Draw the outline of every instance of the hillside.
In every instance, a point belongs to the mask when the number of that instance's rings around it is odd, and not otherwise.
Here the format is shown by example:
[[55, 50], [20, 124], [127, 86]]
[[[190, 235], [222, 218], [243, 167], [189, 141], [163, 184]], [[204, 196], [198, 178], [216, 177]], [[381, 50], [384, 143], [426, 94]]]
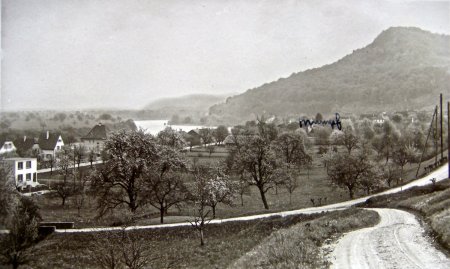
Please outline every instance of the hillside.
[[169, 119], [175, 115], [178, 115], [181, 119], [185, 117], [189, 117], [196, 121], [202, 117], [207, 116], [209, 107], [224, 101], [227, 95], [199, 94], [193, 94], [178, 97], [168, 98], [162, 98], [154, 101], [148, 104], [144, 109], [153, 111], [153, 113], [159, 115], [160, 119], [161, 118]]
[[400, 110], [421, 108], [432, 105], [436, 100], [438, 92], [450, 92], [450, 36], [434, 34], [417, 28], [405, 27], [394, 27], [384, 31], [370, 44], [363, 48], [355, 50], [350, 54], [332, 64], [298, 73], [292, 75], [247, 91], [245, 93], [228, 98], [225, 103], [215, 105], [210, 108], [210, 122], [239, 123], [253, 118], [264, 113], [278, 115], [283, 117], [290, 116], [313, 115], [319, 111], [324, 115], [336, 112], [343, 113], [353, 113]]

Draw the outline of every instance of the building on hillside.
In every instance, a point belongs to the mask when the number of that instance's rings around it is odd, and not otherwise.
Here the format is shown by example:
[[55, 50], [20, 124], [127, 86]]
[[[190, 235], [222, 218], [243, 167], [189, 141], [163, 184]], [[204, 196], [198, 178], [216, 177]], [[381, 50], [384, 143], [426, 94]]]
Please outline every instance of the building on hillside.
[[6, 140], [0, 139], [0, 155], [3, 155], [15, 152], [17, 149], [12, 140]]
[[62, 138], [60, 134], [55, 134], [48, 131], [45, 133], [40, 135], [39, 140], [38, 138], [38, 143], [40, 151], [40, 155], [42, 160], [46, 160], [55, 159], [56, 155], [56, 153], [60, 150], [61, 150], [64, 145], [63, 139]]
[[0, 162], [0, 164], [7, 173], [7, 178], [13, 181], [16, 187], [24, 189], [29, 186], [34, 187], [39, 184], [37, 180], [37, 158], [6, 158]]
[[81, 141], [85, 148], [87, 152], [93, 152], [99, 156], [104, 147], [104, 144], [108, 137], [108, 128], [104, 125], [101, 123], [99, 123], [90, 130], [87, 135], [81, 138]]
[[35, 158], [36, 157], [40, 157], [41, 152], [37, 138], [32, 138], [25, 136], [23, 138], [19, 138], [14, 140], [14, 145], [16, 146], [17, 150], [17, 154], [21, 157], [31, 157]]

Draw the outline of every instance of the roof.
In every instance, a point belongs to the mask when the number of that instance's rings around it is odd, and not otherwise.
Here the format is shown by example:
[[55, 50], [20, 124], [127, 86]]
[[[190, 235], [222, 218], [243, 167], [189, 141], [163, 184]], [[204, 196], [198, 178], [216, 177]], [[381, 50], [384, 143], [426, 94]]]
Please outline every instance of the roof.
[[36, 144], [37, 144], [37, 140], [35, 138], [25, 137], [23, 138], [19, 138], [14, 140], [14, 142], [13, 142], [17, 149], [23, 152], [24, 152], [30, 149]]
[[2, 160], [5, 161], [30, 161], [37, 160], [37, 158], [26, 158], [18, 157], [14, 157], [12, 158], [6, 158]]
[[56, 146], [57, 141], [60, 136], [59, 134], [48, 133], [48, 140], [47, 137], [47, 133], [42, 133], [44, 134], [41, 134], [38, 140], [39, 147], [43, 150], [54, 150]]
[[199, 129], [193, 129], [189, 131], [188, 134], [195, 135], [199, 135]]
[[81, 138], [81, 139], [88, 140], [106, 140], [107, 138], [107, 130], [106, 126], [100, 123], [99, 123], [91, 129], [87, 135]]

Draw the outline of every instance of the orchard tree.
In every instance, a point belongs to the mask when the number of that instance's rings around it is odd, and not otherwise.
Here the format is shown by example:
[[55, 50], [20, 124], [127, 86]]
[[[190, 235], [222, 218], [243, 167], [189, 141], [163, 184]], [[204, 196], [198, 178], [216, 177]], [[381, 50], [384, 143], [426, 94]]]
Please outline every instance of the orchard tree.
[[346, 188], [348, 190], [350, 199], [353, 199], [355, 190], [360, 186], [362, 178], [368, 175], [370, 170], [373, 169], [372, 164], [369, 159], [370, 154], [367, 153], [366, 149], [355, 154], [341, 153], [332, 153], [327, 161], [327, 172], [329, 179], [340, 187]]
[[251, 136], [246, 138], [245, 142], [242, 146], [239, 153], [235, 155], [233, 166], [239, 171], [243, 171], [247, 177], [246, 179], [250, 185], [255, 185], [258, 189], [265, 209], [269, 209], [269, 206], [267, 202], [266, 195], [267, 191], [275, 186], [276, 178], [276, 171], [279, 166], [279, 162], [277, 161], [276, 154], [269, 141], [268, 141], [260, 136]]
[[180, 134], [180, 133], [170, 127], [166, 127], [164, 130], [159, 132], [157, 136], [158, 143], [161, 145], [168, 146], [175, 149], [182, 150], [186, 145], [186, 143]]
[[344, 129], [341, 134], [337, 136], [336, 140], [337, 144], [342, 145], [346, 148], [349, 154], [351, 153], [352, 149], [358, 148], [359, 142], [359, 138], [356, 136], [351, 128], [352, 127], [348, 127]]
[[209, 222], [208, 216], [211, 210], [208, 209], [210, 196], [208, 184], [209, 177], [209, 173], [207, 168], [202, 166], [194, 167], [193, 176], [194, 174], [194, 183], [191, 187], [190, 194], [190, 199], [193, 204], [194, 209], [194, 219], [190, 222], [193, 228], [199, 233], [200, 241], [200, 245], [204, 247], [204, 233], [205, 227]]
[[288, 166], [291, 165], [300, 166], [308, 162], [311, 158], [306, 152], [304, 143], [305, 137], [301, 133], [295, 132], [291, 132], [287, 133], [283, 133], [276, 138], [273, 145], [277, 152], [279, 156], [281, 156], [283, 160]]
[[180, 173], [179, 170], [186, 168], [186, 162], [179, 152], [172, 147], [163, 145], [158, 147], [158, 156], [153, 163], [149, 164], [144, 171], [143, 177], [144, 179], [144, 188], [147, 195], [146, 202], [160, 211], [160, 222], [163, 223], [164, 219], [164, 215], [170, 207], [179, 205], [187, 200], [187, 191]]
[[209, 144], [213, 142], [213, 133], [211, 129], [209, 128], [203, 128], [199, 130], [199, 134], [203, 144], [204, 144], [205, 147]]
[[229, 134], [227, 126], [221, 125], [215, 129], [213, 133], [214, 137], [217, 142], [217, 143], [221, 144], [225, 139], [228, 135]]
[[73, 150], [75, 161], [79, 170], [80, 166], [80, 165], [83, 159], [85, 158], [86, 154], [86, 150], [84, 146], [82, 145], [78, 145], [80, 146], [74, 146], [74, 150]]
[[92, 184], [94, 192], [98, 194], [98, 200], [100, 215], [121, 205], [126, 205], [133, 214], [145, 201], [145, 196], [142, 192], [144, 183], [142, 175], [157, 158], [158, 148], [154, 138], [141, 129], [136, 131], [130, 131], [122, 130], [111, 135], [105, 143], [105, 149], [109, 155], [109, 159], [93, 177]]
[[207, 182], [207, 189], [209, 197], [208, 198], [208, 204], [212, 209], [212, 218], [216, 218], [216, 208], [219, 203], [225, 204], [231, 206], [233, 205], [234, 193], [234, 188], [228, 176], [221, 171], [220, 172], [220, 168], [217, 168], [216, 172], [211, 175]]
[[10, 231], [0, 237], [0, 263], [7, 265], [11, 265], [13, 269], [30, 262], [33, 256], [31, 254], [33, 246], [38, 242], [38, 222], [41, 218], [38, 207], [30, 198], [23, 196], [14, 196], [10, 201], [10, 209], [11, 209], [5, 217], [6, 228]]

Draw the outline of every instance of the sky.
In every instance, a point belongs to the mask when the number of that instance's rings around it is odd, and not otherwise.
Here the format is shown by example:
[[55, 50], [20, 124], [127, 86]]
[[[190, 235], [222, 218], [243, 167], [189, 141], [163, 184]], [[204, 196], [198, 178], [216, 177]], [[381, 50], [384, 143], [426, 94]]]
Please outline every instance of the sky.
[[297, 72], [331, 63], [370, 43], [384, 30], [392, 26], [414, 26], [436, 33], [450, 34], [450, 1], [413, 1], [397, 0], [383, 1], [361, 0], [357, 1], [287, 0], [272, 1], [262, 0], [211, 0], [205, 1], [163, 0], [3, 0], [1, 19], [1, 82], [0, 111], [13, 110], [55, 109], [60, 110], [87, 109], [139, 109], [157, 98], [199, 93], [216, 94], [239, 93]]

